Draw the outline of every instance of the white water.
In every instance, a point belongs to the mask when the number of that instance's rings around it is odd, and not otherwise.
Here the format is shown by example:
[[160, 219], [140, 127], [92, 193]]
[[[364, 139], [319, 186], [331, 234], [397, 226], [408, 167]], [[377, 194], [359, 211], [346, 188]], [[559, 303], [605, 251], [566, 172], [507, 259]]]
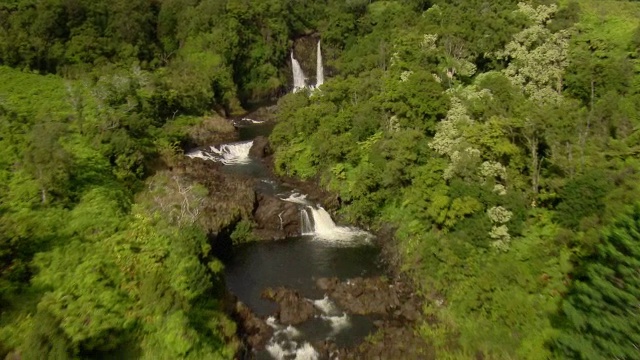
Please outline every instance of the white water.
[[307, 342], [300, 344], [293, 340], [300, 337], [301, 335], [300, 331], [291, 325], [285, 327], [277, 323], [277, 320], [273, 317], [269, 317], [266, 322], [271, 327], [275, 330], [273, 335], [266, 347], [267, 352], [276, 360], [286, 359], [307, 360], [317, 360], [319, 356], [318, 352]]
[[191, 158], [199, 158], [217, 162], [221, 162], [226, 165], [233, 164], [245, 164], [250, 162], [249, 153], [254, 141], [247, 141], [245, 142], [239, 142], [219, 145], [218, 147], [214, 146], [211, 146], [209, 151], [205, 150], [197, 150], [185, 155]]
[[305, 88], [306, 86], [306, 78], [304, 73], [298, 61], [294, 58], [292, 50], [291, 55], [292, 67], [293, 73], [293, 77], [294, 85], [293, 92], [296, 92]]
[[313, 235], [314, 233], [313, 223], [312, 223], [307, 210], [308, 209], [304, 208], [300, 210], [301, 218], [301, 235]]
[[314, 306], [320, 310], [323, 314], [328, 315], [334, 315], [339, 313], [339, 311], [335, 304], [329, 299], [327, 295], [325, 295], [323, 299], [317, 300], [313, 300], [313, 302]]
[[[281, 197], [281, 200], [295, 203], [305, 206], [301, 210], [301, 235], [312, 235], [318, 239], [338, 243], [346, 243], [358, 239], [369, 238], [370, 234], [360, 229], [336, 225], [327, 211], [320, 206], [314, 207], [309, 200], [307, 200], [306, 195], [294, 192], [285, 198]], [[311, 218], [308, 216], [311, 212]]]
[[329, 322], [332, 329], [332, 335], [335, 335], [341, 331], [351, 326], [350, 320], [347, 314], [345, 312], [340, 316], [335, 316], [321, 315], [321, 318]]
[[307, 195], [296, 193], [298, 192], [293, 192], [286, 198], [281, 198], [281, 200], [289, 202], [291, 202], [303, 205], [308, 206], [310, 205], [310, 201], [306, 200]]
[[324, 208], [320, 207], [317, 208], [309, 207], [311, 211], [314, 224], [314, 234], [317, 238], [334, 242], [343, 242], [365, 237], [369, 235], [367, 232], [354, 228], [341, 226], [336, 225], [329, 213]]
[[253, 124], [260, 124], [265, 122], [265, 120], [257, 120], [245, 117], [241, 119], [242, 121], [249, 122]]
[[322, 58], [321, 49], [321, 45], [320, 41], [318, 41], [317, 48], [317, 54], [316, 79], [316, 83], [315, 87], [317, 88], [323, 84], [324, 82], [324, 72]]

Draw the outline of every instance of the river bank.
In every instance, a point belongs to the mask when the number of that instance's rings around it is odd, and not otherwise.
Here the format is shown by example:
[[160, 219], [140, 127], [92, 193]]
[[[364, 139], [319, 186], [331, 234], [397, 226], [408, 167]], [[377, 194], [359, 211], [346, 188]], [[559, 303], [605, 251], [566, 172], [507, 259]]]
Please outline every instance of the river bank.
[[[312, 284], [300, 287], [301, 280], [295, 277], [287, 286], [256, 288], [247, 283], [247, 271], [255, 273], [258, 278], [250, 281], [261, 282], [271, 271], [276, 284], [288, 276], [270, 262], [252, 269], [234, 264], [238, 253], [258, 253], [249, 263], [260, 264], [260, 259], [265, 253], [274, 260], [279, 250], [283, 255], [280, 262], [286, 262], [293, 267], [290, 260], [297, 253], [318, 253], [317, 244], [302, 236], [303, 228], [300, 204], [278, 196], [278, 190], [288, 189], [291, 193], [303, 194], [308, 203], [333, 213], [340, 207], [340, 198], [322, 189], [315, 183], [277, 176], [273, 171], [273, 160], [267, 137], [275, 121], [272, 108], [227, 121], [235, 126], [235, 131], [225, 136], [225, 141], [252, 141], [249, 152], [253, 162], [260, 162], [261, 169], [252, 168], [246, 164], [236, 168], [211, 161], [189, 160], [185, 163], [196, 167], [207, 166], [208, 172], [197, 171], [198, 177], [208, 177], [194, 180], [210, 184], [213, 177], [218, 184], [235, 184], [234, 195], [225, 197], [220, 190], [210, 194], [212, 203], [225, 208], [225, 202], [234, 202], [239, 198], [252, 198], [252, 203], [245, 202], [234, 219], [226, 219], [226, 224], [210, 236], [217, 256], [225, 261], [227, 268], [227, 282], [231, 292], [227, 299], [229, 312], [238, 325], [238, 334], [245, 346], [239, 358], [338, 358], [423, 359], [432, 357], [428, 346], [413, 331], [421, 321], [421, 299], [412, 288], [409, 281], [400, 274], [391, 228], [384, 228], [372, 238], [372, 251], [356, 254], [348, 254], [343, 262], [356, 265], [322, 277], [322, 271], [298, 265], [294, 273], [305, 272], [312, 277]], [[233, 236], [243, 220], [252, 223], [251, 235], [243, 239], [255, 242], [280, 240], [278, 244], [268, 246], [266, 252], [251, 244], [234, 243]], [[320, 261], [319, 267], [335, 268], [335, 257], [343, 251], [327, 246], [320, 253], [330, 252], [334, 255]], [[300, 331], [309, 337], [300, 346]], [[350, 328], [345, 337], [336, 336], [344, 328]], [[329, 331], [324, 333], [319, 330], [329, 324]], [[200, 148], [210, 144], [198, 143]], [[240, 189], [237, 184], [244, 184]]]

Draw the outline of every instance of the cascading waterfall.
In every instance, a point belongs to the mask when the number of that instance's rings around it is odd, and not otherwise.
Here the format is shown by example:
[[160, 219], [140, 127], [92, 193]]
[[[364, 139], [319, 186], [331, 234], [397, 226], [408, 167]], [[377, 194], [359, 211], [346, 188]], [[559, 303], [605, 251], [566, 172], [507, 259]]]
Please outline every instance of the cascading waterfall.
[[249, 153], [254, 141], [246, 141], [244, 142], [240, 142], [218, 145], [220, 146], [210, 146], [210, 150], [196, 150], [185, 155], [191, 158], [199, 158], [217, 162], [221, 162], [226, 165], [235, 164], [245, 164], [250, 162]]
[[[301, 235], [312, 235], [319, 239], [338, 243], [342, 243], [357, 239], [369, 238], [370, 234], [359, 229], [336, 225], [327, 211], [320, 206], [315, 207], [306, 199], [306, 195], [302, 195], [294, 192], [285, 198], [281, 196], [281, 200], [295, 203], [303, 206], [300, 213], [301, 219]], [[311, 217], [308, 216], [311, 212]]]
[[292, 64], [293, 76], [294, 85], [293, 92], [296, 92], [305, 88], [306, 86], [306, 78], [304, 73], [298, 61], [294, 58], [292, 50], [291, 55], [291, 60]]
[[321, 239], [338, 242], [351, 240], [364, 235], [368, 235], [368, 233], [358, 229], [336, 225], [327, 211], [323, 208], [319, 206], [318, 208], [310, 207], [314, 224], [314, 235]]
[[313, 235], [314, 233], [314, 227], [309, 216], [308, 212], [306, 208], [304, 208], [300, 210], [301, 218], [301, 235]]
[[324, 82], [324, 72], [322, 58], [321, 49], [321, 45], [320, 41], [318, 41], [317, 48], [317, 57], [316, 78], [316, 83], [315, 87], [317, 88], [323, 84]]

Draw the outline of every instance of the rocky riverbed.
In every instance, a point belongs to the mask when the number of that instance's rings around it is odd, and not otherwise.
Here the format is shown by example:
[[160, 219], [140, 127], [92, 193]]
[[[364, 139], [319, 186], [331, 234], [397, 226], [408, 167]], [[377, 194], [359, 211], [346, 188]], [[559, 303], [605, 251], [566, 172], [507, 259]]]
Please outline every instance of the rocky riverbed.
[[[324, 293], [347, 316], [368, 316], [374, 319], [375, 333], [357, 345], [342, 347], [329, 339], [312, 343], [319, 359], [427, 359], [435, 357], [428, 345], [424, 343], [414, 330], [422, 321], [421, 308], [422, 300], [413, 290], [410, 284], [395, 276], [389, 278], [382, 276], [346, 278], [341, 280], [335, 277], [319, 278], [315, 281], [315, 288], [320, 293]], [[258, 241], [280, 240], [300, 235], [301, 227], [300, 208], [294, 203], [282, 201], [278, 196], [255, 190], [255, 179], [223, 171], [223, 167], [219, 162], [199, 161], [180, 161], [178, 165], [170, 168], [171, 176], [183, 179], [185, 183], [198, 183], [204, 185], [208, 195], [203, 207], [202, 225], [209, 231], [212, 244], [219, 257], [223, 258], [233, 251], [233, 241], [230, 236], [242, 220], [252, 222], [251, 239]], [[232, 295], [228, 299], [229, 312], [238, 324], [238, 334], [245, 346], [244, 358], [250, 358], [255, 352], [265, 348], [274, 334], [275, 327], [268, 320], [275, 319], [281, 326], [298, 325], [323, 315], [322, 311], [309, 299], [294, 288], [279, 286], [259, 289], [262, 298], [275, 304], [277, 309], [268, 316], [259, 316], [249, 307]], [[287, 187], [299, 190], [315, 203], [321, 204], [330, 210], [340, 207], [340, 199], [334, 195], [319, 189], [317, 184], [289, 178], [276, 178], [271, 170], [270, 176]], [[262, 162], [268, 169], [272, 169], [272, 152], [267, 137], [259, 136], [253, 140], [250, 156]], [[382, 262], [394, 265], [391, 238], [383, 234], [378, 240], [385, 249]], [[194, 137], [194, 143], [201, 146], [206, 144], [198, 142], [211, 140], [202, 134], [206, 131], [200, 130], [193, 132], [201, 138]], [[228, 131], [224, 136], [217, 136], [218, 140], [228, 141], [237, 139], [236, 134]], [[392, 274], [394, 269], [387, 269], [387, 273]]]

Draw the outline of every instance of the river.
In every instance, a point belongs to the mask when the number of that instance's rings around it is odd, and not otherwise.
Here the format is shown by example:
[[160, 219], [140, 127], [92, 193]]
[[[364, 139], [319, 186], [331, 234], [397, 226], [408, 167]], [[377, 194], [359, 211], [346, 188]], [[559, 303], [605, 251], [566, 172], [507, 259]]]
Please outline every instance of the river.
[[[323, 291], [316, 288], [316, 279], [334, 277], [344, 280], [360, 276], [372, 276], [381, 274], [382, 270], [378, 264], [379, 249], [370, 243], [371, 235], [355, 228], [336, 225], [324, 209], [307, 201], [302, 193], [282, 184], [270, 175], [261, 160], [249, 158], [247, 150], [256, 136], [268, 136], [273, 128], [274, 123], [246, 119], [236, 120], [239, 136], [239, 142], [214, 147], [190, 153], [190, 157], [198, 157], [225, 163], [223, 171], [242, 175], [255, 179], [255, 190], [298, 203], [302, 216], [310, 219], [309, 230], [301, 229], [301, 233], [309, 233], [279, 241], [262, 241], [236, 246], [225, 263], [226, 282], [230, 291], [273, 328], [275, 333], [265, 348], [251, 354], [258, 359], [318, 359], [319, 355], [313, 345], [328, 340], [342, 348], [353, 346], [361, 341], [374, 330], [373, 317], [348, 315], [327, 298]], [[318, 308], [318, 315], [295, 327], [282, 325], [274, 315], [277, 311], [277, 304], [260, 297], [265, 288], [275, 288], [280, 286], [295, 290]]]

